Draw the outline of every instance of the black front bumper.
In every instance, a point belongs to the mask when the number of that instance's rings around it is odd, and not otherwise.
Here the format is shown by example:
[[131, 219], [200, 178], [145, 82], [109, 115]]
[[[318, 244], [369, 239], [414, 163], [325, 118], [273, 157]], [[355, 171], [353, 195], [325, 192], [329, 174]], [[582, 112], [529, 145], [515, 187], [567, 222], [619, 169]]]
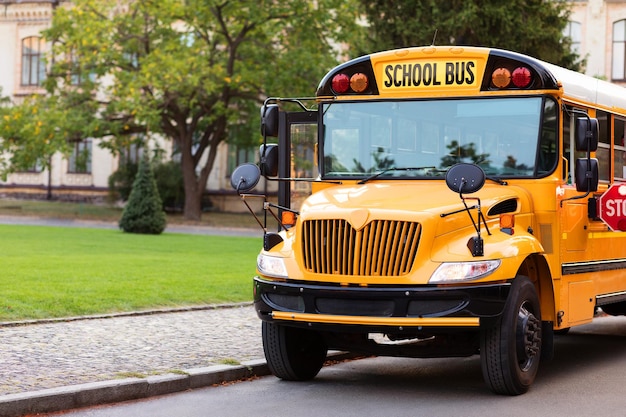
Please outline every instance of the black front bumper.
[[[448, 287], [432, 286], [370, 286], [366, 287], [333, 285], [305, 282], [276, 282], [254, 277], [254, 300], [257, 313], [262, 320], [275, 321], [273, 313], [278, 312], [332, 316], [396, 318], [494, 318], [501, 315], [509, 293], [510, 284], [505, 283]], [[314, 317], [309, 323], [289, 323], [290, 325], [328, 328], [333, 323], [316, 324]]]

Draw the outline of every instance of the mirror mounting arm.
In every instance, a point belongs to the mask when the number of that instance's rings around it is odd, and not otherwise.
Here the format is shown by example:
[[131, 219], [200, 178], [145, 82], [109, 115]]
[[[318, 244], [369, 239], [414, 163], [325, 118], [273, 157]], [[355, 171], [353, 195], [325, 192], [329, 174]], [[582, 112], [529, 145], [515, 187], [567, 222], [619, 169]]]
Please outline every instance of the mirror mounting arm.
[[[248, 198], [261, 198], [265, 199], [265, 195], [248, 194], [244, 194], [240, 193], [239, 195], [241, 198], [243, 202], [256, 221], [265, 233], [267, 233], [267, 229], [265, 225], [261, 221], [246, 200]], [[264, 202], [264, 207], [266, 203], [267, 204], [268, 203]]]
[[[459, 193], [459, 196], [465, 208], [453, 212], [440, 214], [441, 218], [452, 214], [464, 211], [467, 212], [478, 236], [470, 238], [467, 245], [473, 257], [484, 256], [484, 243], [481, 234], [481, 222], [483, 223], [488, 234], [491, 235], [484, 215], [481, 210], [481, 203], [479, 198], [467, 197], [463, 196], [464, 188], [467, 193], [472, 193], [481, 189], [485, 181], [485, 173], [478, 165], [460, 163], [450, 168], [446, 174], [446, 183], [451, 190]], [[477, 209], [478, 213], [477, 221], [475, 221], [471, 213], [471, 209]], [[469, 207], [466, 202], [467, 199], [476, 200], [477, 204]]]

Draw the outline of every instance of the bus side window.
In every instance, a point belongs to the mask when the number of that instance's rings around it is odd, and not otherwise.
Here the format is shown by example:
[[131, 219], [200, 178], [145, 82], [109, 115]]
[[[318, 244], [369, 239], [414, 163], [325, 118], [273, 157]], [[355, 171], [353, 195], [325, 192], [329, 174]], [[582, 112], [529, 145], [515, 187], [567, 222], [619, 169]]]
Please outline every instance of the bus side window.
[[611, 141], [610, 116], [608, 113], [601, 111], [597, 111], [596, 115], [599, 125], [599, 141], [596, 156], [598, 160], [599, 176], [600, 181], [609, 182], [611, 179]]
[[571, 162], [570, 158], [573, 129], [571, 129], [571, 125], [572, 121], [571, 112], [572, 108], [568, 106], [563, 113], [563, 130], [563, 157], [568, 162], [565, 164], [563, 164], [563, 168], [562, 177], [566, 184], [571, 184]]
[[536, 170], [539, 175], [550, 172], [554, 169], [557, 164], [558, 134], [558, 129], [557, 125], [558, 117], [557, 103], [551, 100], [546, 100], [544, 107], [543, 125], [541, 130], [540, 143], [537, 145], [539, 150]]
[[626, 180], [626, 149], [624, 141], [626, 130], [626, 121], [623, 119], [614, 118], [614, 130], [613, 134], [615, 150], [614, 157], [614, 179], [623, 181]]
[[567, 164], [564, 164], [563, 171], [563, 178], [566, 183], [570, 185], [574, 183], [575, 174], [574, 172], [576, 159], [585, 157], [585, 152], [576, 152], [575, 147], [575, 137], [574, 139], [575, 130], [574, 125], [576, 120], [577, 114], [583, 113], [587, 113], [587, 111], [582, 109], [576, 109], [568, 105], [563, 113], [563, 152], [562, 156], [567, 160]]

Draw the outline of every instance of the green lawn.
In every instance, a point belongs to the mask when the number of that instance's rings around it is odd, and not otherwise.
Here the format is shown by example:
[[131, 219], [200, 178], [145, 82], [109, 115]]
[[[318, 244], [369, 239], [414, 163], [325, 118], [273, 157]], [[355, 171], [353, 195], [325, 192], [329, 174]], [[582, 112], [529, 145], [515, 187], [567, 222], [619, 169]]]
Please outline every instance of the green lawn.
[[259, 238], [186, 235], [181, 234], [143, 235], [127, 234], [117, 230], [76, 228], [0, 225], [0, 321], [59, 317], [205, 304], [250, 301], [252, 297], [252, 277], [255, 272], [256, 256], [262, 243]]

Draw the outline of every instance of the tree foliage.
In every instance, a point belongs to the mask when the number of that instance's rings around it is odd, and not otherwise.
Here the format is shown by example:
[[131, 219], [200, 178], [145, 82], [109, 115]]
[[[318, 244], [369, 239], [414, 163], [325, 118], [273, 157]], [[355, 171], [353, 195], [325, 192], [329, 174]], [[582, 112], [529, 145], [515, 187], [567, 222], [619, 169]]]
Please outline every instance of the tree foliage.
[[145, 152], [138, 169], [128, 201], [123, 211], [119, 224], [120, 228], [125, 232], [143, 234], [158, 234], [162, 233], [166, 226], [166, 215], [162, 208], [162, 203], [160, 198], [150, 162]]
[[60, 126], [73, 126], [75, 122], [75, 116], [58, 108], [55, 101], [49, 97], [31, 96], [25, 98], [21, 103], [12, 105], [3, 106], [0, 110], [0, 152], [4, 155], [0, 162], [0, 175], [5, 179], [8, 174], [20, 170], [26, 170], [38, 166], [42, 168], [50, 168], [51, 157], [57, 152], [69, 153], [71, 141], [79, 139], [72, 128], [66, 129]]
[[433, 44], [442, 45], [460, 45], [493, 47], [510, 50], [530, 55], [549, 62], [575, 70], [581, 70], [585, 63], [571, 48], [571, 40], [563, 35], [570, 14], [568, 2], [551, 0], [510, 0], [505, 2], [498, 0], [360, 0], [370, 26], [368, 42], [369, 51], [361, 45], [363, 52]]
[[[57, 8], [52, 25], [45, 35], [54, 44], [54, 62], [45, 86], [59, 109], [69, 114], [76, 124], [60, 128], [83, 136], [105, 138], [104, 145], [115, 151], [124, 148], [134, 135], [160, 135], [171, 140], [180, 155], [185, 188], [185, 218], [200, 218], [201, 199], [216, 158], [218, 145], [226, 140], [233, 126], [238, 126], [252, 142], [258, 143], [258, 104], [267, 95], [311, 95], [321, 75], [338, 61], [333, 42], [346, 41], [346, 36], [359, 29], [356, 25], [357, 11], [351, 0], [287, 0], [133, 0], [121, 1], [99, 0], [74, 0], [69, 6]], [[254, 133], [247, 128], [254, 125]]]

